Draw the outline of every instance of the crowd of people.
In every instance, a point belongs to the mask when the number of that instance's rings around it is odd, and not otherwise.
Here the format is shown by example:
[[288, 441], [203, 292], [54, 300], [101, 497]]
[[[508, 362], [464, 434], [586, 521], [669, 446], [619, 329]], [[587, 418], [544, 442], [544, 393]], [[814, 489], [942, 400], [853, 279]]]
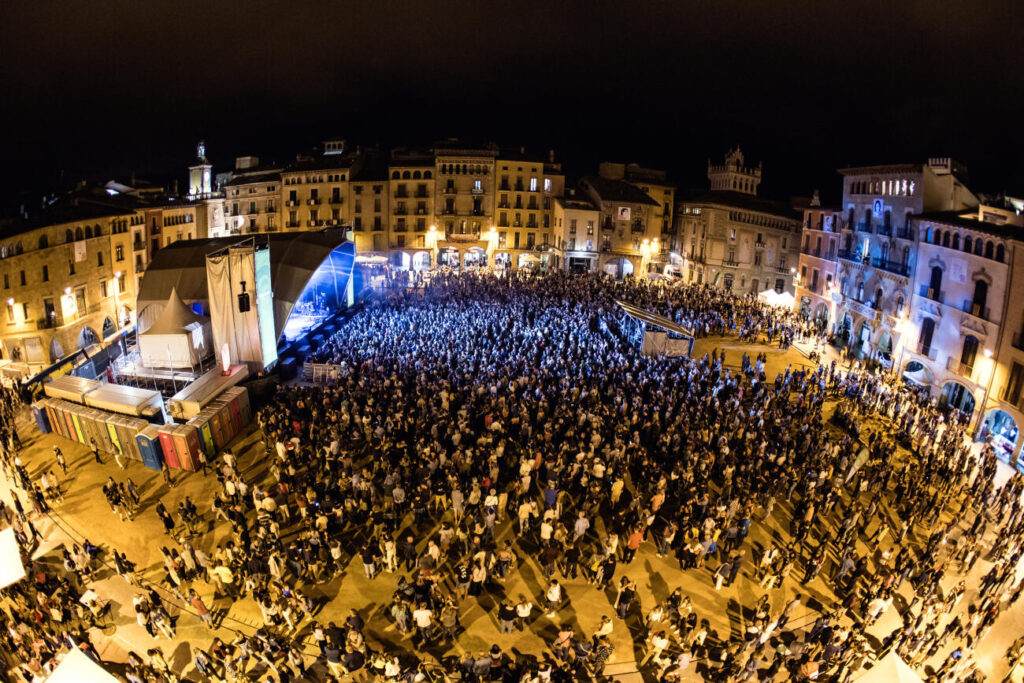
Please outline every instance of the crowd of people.
[[[155, 507], [168, 537], [161, 571], [152, 575], [166, 595], [146, 585], [122, 551], [109, 550], [116, 572], [138, 588], [137, 621], [154, 638], [174, 638], [174, 610], [216, 627], [213, 613], [194, 588], [203, 583], [235, 601], [252, 601], [263, 623], [254, 633], [217, 634], [209, 647], [194, 649], [193, 669], [212, 679], [238, 681], [258, 670], [277, 682], [315, 675], [385, 681], [430, 680], [432, 662], [468, 681], [499, 680], [537, 682], [600, 678], [611, 661], [632, 661], [650, 680], [677, 681], [697, 673], [712, 680], [848, 680], [871, 659], [891, 650], [943, 682], [982, 680], [971, 653], [1001, 612], [1020, 598], [1021, 477], [996, 487], [992, 449], [972, 450], [966, 426], [923, 394], [882, 375], [821, 364], [766, 375], [767, 355], [713, 351], [698, 358], [642, 356], [635, 328], [614, 303], [619, 299], [669, 318], [700, 337], [727, 336], [784, 347], [818, 330], [797, 315], [706, 286], [675, 286], [558, 274], [530, 278], [451, 275], [433, 278], [425, 287], [394, 292], [352, 317], [310, 360], [338, 366], [327, 385], [282, 384], [257, 416], [268, 465], [257, 478], [228, 450], [212, 466], [216, 481], [209, 506], [186, 499], [173, 510]], [[91, 623], [7, 610], [4, 639], [25, 674], [62, 646], [84, 646]], [[336, 580], [357, 557], [365, 579], [387, 582], [393, 599], [383, 610], [333, 610], [308, 597], [311, 588]], [[468, 611], [480, 609], [503, 633], [531, 629], [546, 645], [534, 652], [457, 649]], [[68, 605], [91, 576], [90, 549], [67, 549], [63, 576], [8, 589], [27, 604], [58, 599], [51, 582], [62, 582]], [[647, 600], [624, 568], [650, 554], [671, 562], [665, 594]], [[698, 596], [713, 596], [737, 582], [748, 582], [759, 599], [731, 608], [736, 625], [722, 625], [728, 601], [700, 614]], [[131, 681], [170, 680], [176, 675], [155, 646], [144, 658], [132, 653], [125, 676]], [[573, 616], [572, 603], [596, 588], [610, 609], [594, 633], [584, 633]], [[31, 479], [7, 438], [3, 467], [27, 498], [58, 461]], [[113, 513], [130, 521], [138, 505], [133, 483], [111, 481], [104, 489]], [[877, 639], [870, 631], [892, 608], [899, 626]], [[214, 547], [207, 536], [216, 521], [230, 525], [230, 538]], [[980, 558], [991, 564], [976, 587], [965, 580]], [[31, 508], [18, 510], [21, 537], [32, 535]], [[616, 651], [615, 629], [631, 636], [633, 652]], [[402, 637], [397, 640], [378, 627], [382, 619]], [[794, 618], [813, 609], [812, 621]]]

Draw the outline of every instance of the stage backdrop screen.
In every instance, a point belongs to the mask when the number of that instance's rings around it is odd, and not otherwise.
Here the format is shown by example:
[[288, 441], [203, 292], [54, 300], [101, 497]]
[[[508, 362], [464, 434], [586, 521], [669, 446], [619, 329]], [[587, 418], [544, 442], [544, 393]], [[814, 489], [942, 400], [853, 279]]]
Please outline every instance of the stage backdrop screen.
[[277, 360], [277, 338], [276, 340], [270, 257], [270, 249], [260, 249], [255, 252], [255, 269], [257, 304], [263, 365], [270, 368]]

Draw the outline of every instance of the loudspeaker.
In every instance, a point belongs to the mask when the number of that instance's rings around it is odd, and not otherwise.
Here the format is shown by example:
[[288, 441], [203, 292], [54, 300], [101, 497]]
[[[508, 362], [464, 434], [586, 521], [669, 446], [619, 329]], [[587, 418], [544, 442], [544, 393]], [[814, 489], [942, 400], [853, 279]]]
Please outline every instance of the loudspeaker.
[[238, 294], [238, 311], [241, 313], [250, 312], [250, 295], [245, 292]]

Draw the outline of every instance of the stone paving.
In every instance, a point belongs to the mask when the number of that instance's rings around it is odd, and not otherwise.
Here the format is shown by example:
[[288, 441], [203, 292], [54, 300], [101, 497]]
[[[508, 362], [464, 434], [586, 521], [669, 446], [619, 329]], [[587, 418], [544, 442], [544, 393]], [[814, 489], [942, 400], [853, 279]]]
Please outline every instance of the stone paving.
[[[222, 522], [213, 525], [210, 505], [217, 484], [213, 474], [174, 472], [174, 487], [168, 488], [159, 474], [134, 461], [122, 472], [110, 457], [99, 466], [85, 447], [53, 435], [40, 435], [25, 413], [18, 422], [25, 448], [23, 456], [34, 478], [52, 464], [52, 445], [60, 445], [70, 465], [63, 503], [55, 508], [54, 517], [35, 521], [46, 538], [38, 556], [71, 538], [78, 542], [84, 534], [94, 543], [126, 552], [146, 580], [159, 583], [164, 575], [159, 547], [173, 544], [152, 508], [159, 498], [173, 514], [179, 501], [190, 495], [204, 519], [195, 543], [209, 552], [230, 538], [228, 527]], [[767, 525], [755, 521], [746, 545], [748, 562], [736, 584], [715, 592], [710, 570], [680, 572], [674, 558], [658, 558], [650, 542], [644, 544], [631, 565], [619, 564], [615, 579], [625, 574], [638, 583], [638, 605], [624, 623], [615, 617], [612, 638], [616, 654], [606, 673], [624, 683], [641, 679], [634, 664], [643, 654], [638, 618], [679, 585], [690, 598], [699, 617], [709, 619], [718, 635], [739, 634], [745, 627], [743, 605], [749, 609], [764, 592], [752, 575], [752, 560], [770, 539], [785, 541], [791, 508], [782, 500]], [[537, 561], [522, 551], [518, 568], [491, 592], [463, 601], [460, 616], [464, 630], [454, 644], [436, 643], [421, 650], [437, 657], [487, 649], [496, 642], [509, 654], [545, 657], [561, 623], [573, 623], [578, 633], [589, 634], [596, 630], [603, 615], [614, 616], [615, 590], [599, 591], [582, 579], [562, 581], [570, 599], [552, 620], [538, 608], [531, 623], [522, 632], [500, 634], [494, 610], [502, 594], [515, 601], [522, 594], [541, 606], [546, 580]], [[175, 640], [154, 639], [136, 624], [131, 602], [134, 589], [110, 570], [102, 572], [92, 588], [110, 602], [116, 627], [94, 633], [94, 642], [105, 661], [124, 661], [128, 649], [141, 653], [153, 646], [161, 646], [175, 670], [198, 681], [191, 662], [190, 646], [207, 646], [213, 634], [193, 615], [180, 610]], [[357, 608], [366, 620], [368, 640], [391, 650], [413, 650], [412, 642], [401, 637], [386, 614], [398, 575], [383, 574], [369, 581], [356, 554], [342, 576], [322, 585], [302, 587], [306, 593], [325, 604], [316, 618], [323, 623], [343, 620], [350, 608]], [[1004, 613], [976, 652], [979, 664], [993, 681], [1007, 674], [1003, 653], [1024, 625], [1024, 603]], [[831, 605], [835, 599], [828, 583], [820, 578], [803, 587], [791, 578], [784, 587], [770, 592], [775, 613], [796, 595], [803, 603], [786, 628], [800, 628], [813, 622], [821, 605]], [[235, 602], [215, 595], [211, 586], [197, 581], [193, 586], [218, 613], [218, 635], [228, 641], [235, 630], [250, 633], [262, 624], [258, 609], [250, 598]], [[740, 344], [733, 339], [698, 340], [694, 356], [725, 346], [729, 366], [739, 369], [741, 353], [767, 352], [769, 359], [766, 370], [769, 380], [787, 365], [811, 366], [794, 348], [784, 353], [770, 347]], [[100, 488], [109, 475], [121, 482], [130, 476], [141, 489], [142, 506], [134, 522], [122, 522], [107, 507]], [[247, 481], [261, 483], [270, 480], [261, 439], [252, 428], [232, 445]], [[869, 633], [881, 639], [900, 623], [893, 608]], [[689, 680], [701, 681], [707, 663], [692, 666]], [[499, 542], [515, 535], [507, 520], [500, 527]], [[982, 560], [969, 578], [974, 581], [991, 566]], [[309, 620], [301, 624], [296, 637], [309, 638]], [[312, 657], [318, 650], [309, 641], [304, 649]], [[825, 564], [821, 577], [832, 574], [831, 560]], [[423, 524], [417, 537], [425, 542], [427, 526]], [[975, 593], [970, 590], [961, 604], [966, 607]], [[180, 605], [168, 591], [163, 593], [172, 605]], [[6, 481], [0, 495], [9, 500]], [[605, 531], [600, 520], [595, 520], [598, 533]], [[940, 665], [942, 652], [930, 665]]]

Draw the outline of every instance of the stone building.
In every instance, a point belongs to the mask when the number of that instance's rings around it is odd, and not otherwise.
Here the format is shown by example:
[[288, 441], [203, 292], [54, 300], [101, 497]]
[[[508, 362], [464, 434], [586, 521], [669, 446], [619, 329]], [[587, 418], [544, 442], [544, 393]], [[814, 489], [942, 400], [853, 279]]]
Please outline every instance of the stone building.
[[842, 211], [839, 207], [823, 207], [818, 204], [804, 209], [798, 270], [795, 282], [795, 303], [797, 311], [806, 318], [814, 320], [820, 329], [828, 329], [835, 316], [835, 301], [833, 297], [835, 292], [839, 241], [844, 219]]
[[803, 216], [785, 203], [761, 198], [757, 196], [763, 170], [746, 166], [742, 152], [737, 148], [727, 154], [723, 165], [707, 164], [711, 190], [680, 193], [676, 208], [676, 236], [680, 273], [684, 281], [706, 283], [732, 291], [756, 293], [769, 289], [794, 293], [793, 283], [799, 259], [800, 233]]

